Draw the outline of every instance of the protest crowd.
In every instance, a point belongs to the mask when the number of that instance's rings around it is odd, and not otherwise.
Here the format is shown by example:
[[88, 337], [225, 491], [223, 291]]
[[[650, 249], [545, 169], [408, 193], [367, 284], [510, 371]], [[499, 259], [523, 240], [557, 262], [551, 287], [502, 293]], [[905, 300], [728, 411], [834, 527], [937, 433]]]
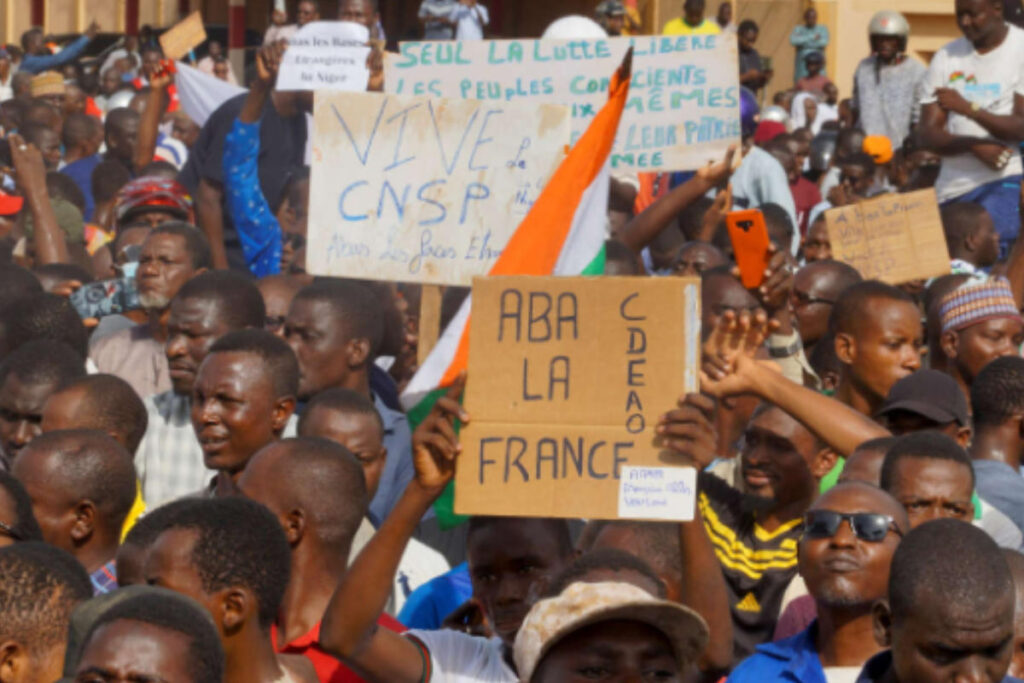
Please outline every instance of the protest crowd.
[[[759, 26], [727, 3], [685, 0], [665, 26], [649, 26], [636, 0], [595, 0], [592, 15], [561, 17], [542, 35], [492, 43], [488, 6], [477, 0], [421, 0], [418, 42], [387, 42], [377, 0], [340, 0], [336, 16], [322, 16], [318, 0], [276, 4], [265, 38], [241, 71], [221, 42], [201, 37], [174, 51], [166, 35], [148, 28], [91, 51], [99, 26], [62, 45], [36, 27], [0, 50], [0, 683], [107, 682], [225, 683], [694, 681], [836, 683], [1000, 682], [1024, 679], [1024, 246], [1020, 235], [1024, 136], [1024, 33], [1016, 0], [955, 0], [958, 37], [924, 63], [908, 52], [909, 20], [891, 9], [873, 16], [853, 83], [833, 83], [825, 59], [831, 35], [810, 3], [791, 35], [795, 78], [783, 85], [758, 49]], [[413, 92], [409, 68], [455, 69], [478, 45], [486, 45], [494, 75], [530, 54], [552, 66], [528, 67], [485, 116], [423, 101], [388, 110], [388, 96], [452, 97], [441, 81]], [[633, 138], [664, 112], [629, 99], [658, 80], [649, 60], [699, 59], [709, 50], [707, 105], [727, 107], [722, 119]], [[588, 104], [515, 110], [512, 93], [547, 94], [564, 55], [603, 59]], [[292, 85], [290, 50], [308, 49], [318, 29], [354, 37], [355, 63], [317, 72], [336, 92]], [[413, 225], [418, 256], [389, 251], [410, 276], [399, 277], [351, 235], [384, 225], [397, 214], [386, 248]], [[442, 244], [442, 227], [479, 230], [470, 246], [485, 265], [464, 275]], [[551, 171], [498, 207], [496, 174], [536, 169], [539, 158]], [[440, 161], [400, 159], [403, 144], [433, 144], [435, 131]], [[632, 154], [622, 136], [665, 144], [656, 154]], [[454, 136], [438, 130], [462, 111], [468, 124]], [[491, 91], [483, 79], [460, 96], [483, 101]], [[500, 143], [519, 155], [511, 162], [485, 150]], [[395, 141], [373, 167], [376, 139]], [[635, 476], [656, 482], [630, 499]]]

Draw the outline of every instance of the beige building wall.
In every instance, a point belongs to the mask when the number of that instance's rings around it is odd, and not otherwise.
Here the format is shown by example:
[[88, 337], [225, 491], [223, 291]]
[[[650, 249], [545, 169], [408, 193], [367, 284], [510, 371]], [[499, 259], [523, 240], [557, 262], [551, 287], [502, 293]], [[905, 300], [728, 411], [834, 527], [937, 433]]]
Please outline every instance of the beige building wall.
[[[103, 32], [122, 32], [125, 28], [125, 0], [45, 0], [44, 28], [48, 33], [59, 34], [81, 32], [93, 21], [97, 22]], [[0, 41], [17, 43], [22, 33], [31, 26], [31, 0], [0, 0]], [[139, 0], [139, 25], [167, 26], [178, 20], [178, 0]]]

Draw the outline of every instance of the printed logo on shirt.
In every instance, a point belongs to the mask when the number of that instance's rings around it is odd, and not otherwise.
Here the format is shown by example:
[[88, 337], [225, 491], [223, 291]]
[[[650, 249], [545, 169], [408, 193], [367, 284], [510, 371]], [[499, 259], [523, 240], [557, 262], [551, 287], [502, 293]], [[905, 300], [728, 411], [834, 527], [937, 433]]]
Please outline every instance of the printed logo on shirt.
[[745, 597], [736, 604], [736, 609], [740, 611], [744, 611], [758, 613], [762, 610], [760, 605], [752, 593], [748, 593]]
[[1002, 86], [999, 82], [979, 83], [975, 74], [967, 74], [962, 71], [956, 71], [949, 75], [948, 84], [952, 86], [957, 86], [966, 99], [973, 101], [977, 101], [987, 99], [994, 99], [999, 97], [1002, 91]]

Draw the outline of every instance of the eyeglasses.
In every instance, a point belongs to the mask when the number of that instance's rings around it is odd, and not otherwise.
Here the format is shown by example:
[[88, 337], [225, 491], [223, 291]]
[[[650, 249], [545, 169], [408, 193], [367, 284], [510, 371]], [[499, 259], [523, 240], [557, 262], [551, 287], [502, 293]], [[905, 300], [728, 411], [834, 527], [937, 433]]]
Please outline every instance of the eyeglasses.
[[849, 514], [826, 510], [814, 510], [807, 513], [804, 518], [804, 536], [808, 538], [831, 538], [836, 534], [842, 522], [847, 521], [856, 537], [861, 540], [873, 543], [878, 543], [883, 541], [890, 530], [902, 537], [902, 533], [896, 525], [893, 518], [887, 515], [872, 513], [855, 513]]
[[24, 540], [21, 534], [17, 531], [11, 526], [4, 522], [0, 521], [0, 531], [16, 541], [20, 541]]

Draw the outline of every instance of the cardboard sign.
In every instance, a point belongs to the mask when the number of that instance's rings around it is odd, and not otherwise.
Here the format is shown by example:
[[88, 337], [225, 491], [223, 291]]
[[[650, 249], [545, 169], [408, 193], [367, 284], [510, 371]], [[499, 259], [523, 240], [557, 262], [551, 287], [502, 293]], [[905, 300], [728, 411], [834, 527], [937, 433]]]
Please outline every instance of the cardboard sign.
[[471, 100], [435, 100], [368, 93], [316, 92], [307, 267], [313, 274], [438, 284], [469, 285], [473, 276], [487, 273], [563, 158], [569, 135], [569, 111], [558, 105], [488, 103]]
[[283, 91], [297, 90], [366, 91], [370, 75], [367, 67], [369, 31], [364, 25], [351, 22], [325, 21], [306, 24], [290, 40], [279, 70], [276, 88]]
[[893, 284], [934, 277], [949, 273], [951, 269], [950, 261], [934, 189], [926, 189], [904, 194], [889, 194], [852, 205], [826, 211], [825, 216], [833, 258], [847, 263], [857, 269], [865, 279], [876, 279]]
[[205, 42], [207, 38], [200, 11], [197, 10], [173, 27], [162, 34], [158, 39], [166, 59], [179, 60], [186, 55], [193, 49]]
[[679, 460], [661, 448], [654, 433], [659, 417], [674, 406], [682, 393], [698, 390], [700, 307], [698, 278], [580, 278], [516, 276], [474, 279], [465, 407], [473, 419], [459, 434], [463, 449], [456, 470], [455, 511], [460, 514], [504, 515], [610, 519], [620, 517], [686, 520], [693, 516], [693, 496], [686, 494], [687, 481], [677, 475]]
[[385, 88], [394, 94], [457, 98], [474, 98], [491, 102], [529, 101], [566, 104], [573, 108], [573, 144], [607, 100], [610, 80], [630, 46], [635, 49], [630, 93], [611, 158], [612, 168], [646, 171], [695, 169], [722, 158], [729, 145], [740, 141], [738, 50], [735, 36], [701, 35], [697, 36], [652, 36], [587, 40], [527, 40], [412, 42], [401, 43], [401, 55], [388, 55], [385, 61]]

